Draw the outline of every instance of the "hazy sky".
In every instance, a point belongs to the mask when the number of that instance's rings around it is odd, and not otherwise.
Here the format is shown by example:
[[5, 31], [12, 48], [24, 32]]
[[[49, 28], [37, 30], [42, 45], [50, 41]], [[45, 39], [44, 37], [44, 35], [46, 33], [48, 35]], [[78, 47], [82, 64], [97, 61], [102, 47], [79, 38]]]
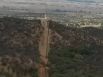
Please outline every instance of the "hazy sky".
[[46, 4], [52, 3], [56, 3], [60, 4], [61, 2], [61, 4], [68, 3], [80, 3], [81, 4], [86, 3], [84, 4], [91, 3], [96, 3], [100, 4], [98, 3], [102, 4], [103, 2], [103, 0], [0, 0], [0, 6], [4, 5], [17, 4], [24, 4], [37, 3], [48, 3]]
[[33, 10], [44, 10], [45, 8], [46, 3], [48, 7], [46, 8], [51, 9], [82, 9], [80, 8], [84, 9], [88, 9], [89, 7], [89, 9], [93, 8], [95, 10], [96, 9], [100, 9], [100, 11], [103, 7], [103, 0], [0, 0], [0, 11], [2, 9], [3, 10], [7, 10], [9, 8], [15, 9], [14, 8], [18, 9], [19, 8], [20, 9], [25, 8], [30, 10], [31, 8], [31, 12]]
[[[46, 4], [51, 5], [59, 6], [60, 5], [70, 4], [74, 5], [74, 6], [79, 4], [80, 6], [84, 6], [84, 3], [86, 5], [95, 6], [95, 3], [97, 6], [97, 4], [101, 6], [102, 4], [103, 6], [103, 0], [0, 0], [0, 4], [1, 8], [3, 6], [14, 6], [18, 7], [21, 6], [25, 6], [23, 7], [30, 5], [28, 6], [35, 5], [33, 6], [37, 6], [41, 5], [39, 6]], [[42, 4], [40, 4], [40, 3], [41, 3]], [[45, 4], [43, 4], [43, 3], [44, 3]], [[40, 5], [38, 5], [38, 4], [39, 4]]]
[[92, 2], [90, 3], [94, 2], [98, 3], [103, 2], [103, 0], [68, 0], [66, 1], [71, 1], [82, 2]]
[[85, 3], [90, 2], [92, 2], [90, 3], [95, 2], [99, 3], [103, 2], [103, 0], [0, 0], [0, 3], [13, 2], [40, 2], [38, 1], [42, 2], [46, 2], [44, 1], [51, 2], [71, 2], [69, 1], [76, 2], [87, 2]]

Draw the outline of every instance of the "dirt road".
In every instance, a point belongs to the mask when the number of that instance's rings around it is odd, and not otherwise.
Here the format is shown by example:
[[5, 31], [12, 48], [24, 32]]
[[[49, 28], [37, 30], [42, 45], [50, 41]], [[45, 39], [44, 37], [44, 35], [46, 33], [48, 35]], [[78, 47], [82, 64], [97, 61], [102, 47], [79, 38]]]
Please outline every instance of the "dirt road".
[[39, 73], [39, 77], [48, 77], [48, 66], [47, 68], [48, 60], [48, 53], [49, 39], [49, 34], [48, 21], [47, 19], [41, 19], [41, 24], [43, 28], [42, 35], [41, 33], [39, 44], [39, 50], [40, 58], [39, 71], [38, 69]]

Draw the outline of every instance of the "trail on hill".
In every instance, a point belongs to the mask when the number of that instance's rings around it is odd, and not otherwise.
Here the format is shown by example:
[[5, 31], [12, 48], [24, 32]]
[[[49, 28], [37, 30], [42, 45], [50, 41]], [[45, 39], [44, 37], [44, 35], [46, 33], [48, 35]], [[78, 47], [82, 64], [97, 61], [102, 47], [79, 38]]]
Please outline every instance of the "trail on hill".
[[39, 49], [40, 59], [40, 63], [39, 67], [40, 65], [39, 70], [39, 77], [48, 77], [48, 66], [47, 68], [48, 60], [48, 54], [49, 50], [48, 52], [49, 47], [48, 49], [49, 45], [49, 30], [48, 26], [49, 28], [48, 21], [49, 20], [41, 20], [41, 25], [43, 28], [40, 38], [39, 45]]

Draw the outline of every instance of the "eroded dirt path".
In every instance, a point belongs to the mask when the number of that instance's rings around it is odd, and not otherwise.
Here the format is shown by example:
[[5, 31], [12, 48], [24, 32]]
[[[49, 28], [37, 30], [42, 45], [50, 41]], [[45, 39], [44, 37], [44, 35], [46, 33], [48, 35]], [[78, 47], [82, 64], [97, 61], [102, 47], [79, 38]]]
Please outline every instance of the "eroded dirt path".
[[49, 31], [48, 24], [48, 20], [44, 19], [41, 19], [41, 24], [43, 28], [43, 30], [40, 37], [39, 46], [39, 50], [40, 58], [39, 71], [38, 69], [39, 73], [39, 77], [48, 77], [48, 66], [47, 68], [48, 60], [48, 53], [49, 39]]

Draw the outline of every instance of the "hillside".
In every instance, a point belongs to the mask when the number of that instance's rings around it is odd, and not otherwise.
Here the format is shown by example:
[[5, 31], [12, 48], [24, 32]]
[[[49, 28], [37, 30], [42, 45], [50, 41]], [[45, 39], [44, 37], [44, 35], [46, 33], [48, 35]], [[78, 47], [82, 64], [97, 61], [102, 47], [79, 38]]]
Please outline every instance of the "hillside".
[[[85, 28], [78, 28], [66, 27], [66, 26], [53, 21], [49, 21], [49, 28], [51, 32], [50, 37], [51, 37], [50, 40], [51, 40], [50, 45], [49, 60], [50, 74], [51, 77], [84, 77], [102, 77], [103, 67], [103, 43], [103, 31], [102, 29], [92, 28], [93, 27]], [[40, 36], [41, 33], [43, 29], [41, 26], [40, 20], [29, 20], [13, 18], [9, 18], [5, 17], [6, 18], [0, 18], [0, 74], [9, 74], [13, 76], [18, 75], [16, 76], [23, 77], [25, 76], [30, 77], [35, 77], [37, 70], [38, 59], [39, 55], [38, 50], [38, 44]], [[3, 67], [7, 67], [3, 70], [5, 71], [1, 71]]]
[[[67, 76], [74, 77], [83, 77], [81, 76], [88, 77], [102, 77], [103, 75], [101, 75], [103, 71], [103, 64], [102, 66], [103, 60], [102, 58], [103, 52], [102, 53], [103, 47], [103, 39], [102, 41], [103, 35], [103, 30], [101, 29], [94, 28], [92, 27], [78, 28], [66, 27], [55, 22], [53, 22], [49, 25], [53, 27], [51, 29], [55, 31], [59, 34], [60, 37], [61, 35], [61, 39], [57, 38], [57, 40], [54, 45], [55, 45], [53, 51], [50, 53], [53, 54], [50, 56], [52, 59], [49, 59], [58, 65], [53, 64], [58, 68], [53, 68], [54, 70], [58, 69], [58, 71], [57, 71], [60, 75], [56, 74], [58, 75], [55, 77], [69, 77]], [[54, 55], [57, 57], [52, 58], [52, 56], [53, 55]], [[62, 65], [58, 66], [61, 62]], [[61, 68], [66, 68], [64, 69]], [[59, 71], [62, 70], [61, 72]], [[69, 72], [67, 73], [68, 70]], [[79, 65], [78, 63], [79, 61]], [[69, 65], [70, 63], [70, 67]], [[63, 72], [64, 70], [65, 72]], [[53, 25], [54, 24], [56, 25]], [[57, 47], [58, 46], [60, 47]], [[69, 55], [71, 56], [68, 56]], [[74, 60], [71, 60], [72, 59]], [[69, 67], [69, 70], [68, 69]]]

